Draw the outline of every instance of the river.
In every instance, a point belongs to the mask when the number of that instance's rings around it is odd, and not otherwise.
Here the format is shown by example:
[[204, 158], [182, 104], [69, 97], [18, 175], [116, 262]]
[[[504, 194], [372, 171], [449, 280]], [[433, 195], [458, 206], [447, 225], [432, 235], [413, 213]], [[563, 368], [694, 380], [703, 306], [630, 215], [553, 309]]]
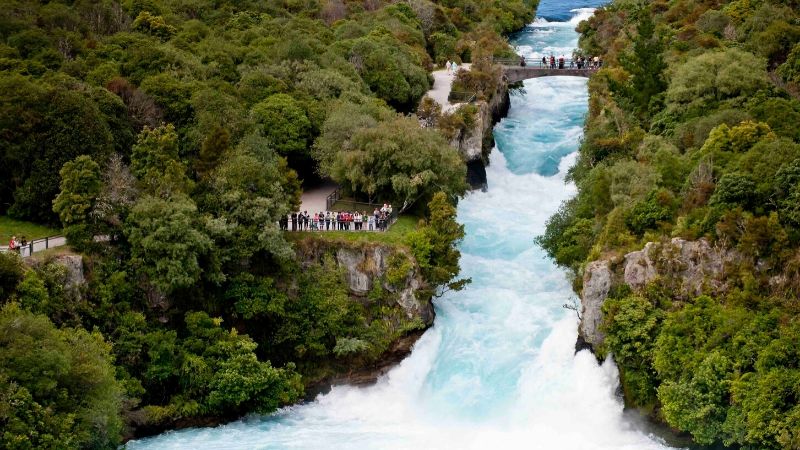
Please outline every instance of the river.
[[[174, 431], [126, 445], [130, 450], [169, 449], [528, 449], [666, 449], [659, 439], [635, 426], [623, 413], [622, 400], [616, 395], [619, 374], [611, 361], [599, 366], [587, 350], [574, 354], [577, 326], [576, 314], [561, 305], [575, 298], [564, 271], [558, 269], [532, 241], [562, 201], [575, 194], [575, 187], [564, 182], [567, 169], [574, 163], [587, 107], [587, 81], [581, 78], [555, 77], [526, 80], [524, 92], [513, 95], [509, 115], [495, 127], [497, 147], [492, 153], [487, 171], [489, 190], [471, 193], [458, 204], [458, 220], [466, 226], [466, 237], [461, 245], [463, 275], [472, 278], [472, 284], [462, 292], [451, 293], [437, 300], [435, 325], [417, 342], [412, 354], [371, 388], [340, 386], [310, 403], [290, 407], [266, 417], [250, 417], [220, 427]], [[599, 5], [597, 0], [542, 0], [536, 22], [514, 36], [512, 42], [526, 56], [570, 54], [577, 42], [576, 24], [592, 12], [585, 8]]]

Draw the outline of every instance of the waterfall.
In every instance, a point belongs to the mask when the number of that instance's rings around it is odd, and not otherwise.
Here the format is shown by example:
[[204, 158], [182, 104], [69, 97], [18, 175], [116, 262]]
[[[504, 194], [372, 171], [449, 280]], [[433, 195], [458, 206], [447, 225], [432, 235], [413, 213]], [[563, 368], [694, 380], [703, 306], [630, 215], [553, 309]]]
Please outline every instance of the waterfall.
[[[586, 79], [554, 76], [526, 81], [524, 92], [513, 96], [509, 116], [495, 127], [497, 145], [487, 169], [489, 191], [471, 193], [458, 205], [458, 220], [466, 226], [466, 237], [462, 245], [462, 275], [473, 279], [465, 291], [450, 293], [436, 301], [436, 322], [417, 343], [411, 355], [370, 388], [339, 386], [310, 403], [289, 407], [267, 417], [252, 416], [217, 428], [175, 431], [128, 444], [128, 449], [515, 449], [650, 449], [667, 448], [659, 439], [639, 429], [624, 417], [622, 400], [617, 396], [618, 374], [612, 360], [598, 366], [594, 356], [585, 351], [574, 354], [578, 318], [561, 305], [575, 297], [565, 273], [551, 262], [533, 240], [562, 201], [575, 194], [575, 187], [564, 182], [567, 169], [574, 163], [587, 107]], [[570, 53], [578, 41], [574, 26], [591, 11], [577, 8], [566, 22], [538, 19], [514, 38], [513, 43], [527, 56]], [[542, 7], [557, 11], [560, 1], [543, 0]]]

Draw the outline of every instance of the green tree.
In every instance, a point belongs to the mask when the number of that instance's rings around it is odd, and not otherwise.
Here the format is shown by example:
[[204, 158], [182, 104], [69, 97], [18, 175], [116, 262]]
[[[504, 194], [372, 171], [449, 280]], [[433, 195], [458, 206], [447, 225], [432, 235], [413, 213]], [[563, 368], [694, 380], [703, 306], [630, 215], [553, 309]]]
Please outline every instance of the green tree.
[[70, 243], [78, 248], [84, 248], [93, 241], [95, 229], [92, 215], [102, 188], [100, 168], [89, 156], [84, 155], [66, 163], [60, 172], [61, 178], [61, 191], [53, 203], [53, 210], [58, 214], [68, 239]]
[[4, 306], [0, 313], [0, 422], [3, 431], [0, 435], [0, 447], [12, 449], [39, 448], [110, 448], [119, 443], [122, 429], [120, 413], [122, 405], [122, 388], [116, 380], [110, 346], [99, 333], [89, 333], [82, 329], [56, 328], [45, 316], [32, 314], [13, 303]]
[[469, 279], [455, 280], [460, 271], [460, 252], [457, 247], [465, 235], [464, 226], [456, 222], [456, 210], [445, 193], [440, 191], [434, 194], [428, 205], [430, 214], [428, 220], [408, 236], [408, 243], [423, 273], [425, 279], [434, 290], [442, 286], [450, 290], [460, 290], [469, 283]]
[[732, 375], [729, 359], [717, 351], [711, 351], [695, 370], [691, 371], [686, 379], [678, 381], [667, 381], [659, 387], [658, 394], [663, 406], [664, 415], [668, 423], [680, 430], [689, 432], [698, 444], [711, 444], [720, 440], [723, 435], [723, 425], [727, 416], [727, 408], [730, 402], [729, 389]]
[[168, 294], [177, 289], [189, 287], [198, 281], [202, 273], [201, 258], [210, 251], [213, 243], [204, 230], [195, 205], [190, 199], [180, 197], [169, 200], [146, 196], [142, 198], [132, 209], [125, 223], [125, 234], [130, 243], [131, 262], [161, 294]]
[[750, 208], [757, 197], [756, 189], [756, 185], [750, 176], [743, 174], [734, 172], [724, 174], [718, 182], [715, 190], [710, 200], [710, 204], [740, 205], [745, 208]]
[[302, 153], [306, 151], [310, 143], [311, 135], [311, 123], [305, 111], [294, 98], [286, 94], [274, 94], [253, 107], [252, 113], [256, 121], [262, 128], [263, 134], [270, 141], [270, 145], [280, 154], [285, 156], [294, 153]]
[[141, 11], [133, 22], [133, 29], [156, 36], [163, 40], [167, 40], [178, 31], [174, 26], [167, 24], [162, 16], [154, 15], [147, 11]]
[[373, 128], [363, 128], [357, 131], [346, 147], [339, 151], [329, 175], [352, 191], [366, 194], [372, 199], [383, 199], [397, 204], [401, 212], [411, 207], [419, 200], [428, 201], [436, 191], [443, 190], [447, 195], [458, 196], [465, 191], [465, 166], [458, 152], [450, 146], [438, 132], [421, 128], [415, 119], [399, 118], [391, 121], [380, 123]]
[[22, 278], [25, 271], [25, 267], [21, 257], [14, 252], [5, 252], [0, 254], [0, 300], [4, 300], [10, 298], [11, 294], [15, 289]]
[[144, 128], [138, 137], [137, 142], [132, 151], [131, 160], [131, 171], [138, 180], [144, 191], [152, 195], [166, 198], [183, 193], [188, 193], [192, 187], [192, 183], [187, 176], [185, 167], [179, 158], [178, 136], [173, 125], [167, 124], [154, 129]]
[[793, 47], [786, 60], [779, 68], [778, 72], [784, 80], [800, 83], [800, 42]]
[[[96, 104], [86, 95], [80, 92], [81, 83], [69, 86], [53, 85], [16, 74], [3, 73], [0, 77], [0, 129], [4, 135], [0, 142], [0, 187], [1, 205], [11, 205], [9, 213], [18, 217], [46, 223], [57, 221], [52, 209], [52, 202], [59, 191], [59, 172], [65, 163], [80, 155], [88, 155], [98, 162], [105, 161], [113, 147], [113, 138], [105, 117]], [[67, 85], [75, 81], [62, 79]]]
[[750, 53], [735, 49], [727, 49], [722, 51], [705, 53], [691, 58], [683, 64], [677, 66], [666, 93], [667, 107], [679, 113], [708, 111], [723, 100], [748, 96], [767, 86], [766, 62]]
[[[209, 190], [201, 202], [202, 210], [212, 212], [219, 222], [229, 224], [216, 240], [215, 251], [219, 253], [223, 262], [234, 262], [245, 267], [252, 256], [260, 252], [264, 252], [281, 260], [290, 260], [294, 256], [278, 227], [278, 220], [297, 208], [299, 204], [297, 197], [299, 188], [292, 176], [294, 172], [287, 167], [284, 159], [273, 154], [272, 160], [264, 161], [240, 148], [232, 152], [217, 169], [209, 181]], [[262, 150], [262, 155], [266, 156], [267, 150]]]
[[652, 110], [661, 105], [651, 104], [656, 97], [668, 87], [662, 74], [667, 67], [663, 60], [662, 53], [664, 49], [659, 36], [655, 35], [655, 24], [648, 10], [643, 8], [636, 15], [637, 36], [633, 39], [632, 51], [620, 58], [620, 65], [631, 75], [629, 84], [626, 88], [626, 95], [631, 98], [639, 117], [646, 120]]
[[648, 229], [656, 228], [659, 223], [671, 221], [675, 209], [674, 196], [668, 191], [660, 190], [662, 191], [655, 190], [650, 192], [645, 199], [635, 204], [626, 217], [625, 222], [629, 229], [640, 235]]

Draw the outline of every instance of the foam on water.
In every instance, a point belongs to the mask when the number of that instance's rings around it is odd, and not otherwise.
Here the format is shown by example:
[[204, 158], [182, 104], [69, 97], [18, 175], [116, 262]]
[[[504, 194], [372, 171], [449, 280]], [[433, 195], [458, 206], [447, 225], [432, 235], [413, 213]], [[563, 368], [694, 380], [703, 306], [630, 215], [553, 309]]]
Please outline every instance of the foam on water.
[[[489, 191], [470, 193], [458, 206], [458, 220], [466, 226], [466, 237], [461, 246], [463, 276], [472, 277], [472, 284], [462, 292], [450, 293], [435, 302], [437, 314], [434, 326], [417, 342], [411, 355], [373, 386], [366, 388], [340, 386], [310, 403], [286, 408], [268, 417], [251, 417], [212, 429], [182, 430], [127, 444], [129, 449], [488, 449], [660, 449], [665, 445], [626, 422], [617, 396], [618, 374], [612, 360], [599, 366], [589, 352], [573, 353], [578, 324], [574, 314], [560, 306], [574, 296], [566, 277], [533, 242], [562, 201], [575, 194], [575, 187], [564, 183], [565, 172], [574, 162], [587, 102], [586, 79], [553, 77], [525, 81], [525, 94], [512, 96], [511, 114], [496, 127], [497, 148], [487, 169]], [[539, 40], [554, 47], [575, 45], [574, 25], [538, 22], [516, 38], [518, 44], [540, 49]]]

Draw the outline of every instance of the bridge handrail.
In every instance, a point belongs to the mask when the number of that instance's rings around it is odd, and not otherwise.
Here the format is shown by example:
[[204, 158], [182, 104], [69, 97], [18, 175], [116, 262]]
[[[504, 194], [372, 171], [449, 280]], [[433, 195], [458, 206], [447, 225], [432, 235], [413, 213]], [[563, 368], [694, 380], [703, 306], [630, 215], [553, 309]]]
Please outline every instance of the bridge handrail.
[[[547, 63], [543, 65], [541, 58], [524, 57], [525, 65], [524, 67], [546, 69], [550, 69], [549, 57], [547, 57]], [[502, 66], [521, 67], [522, 57], [518, 58], [494, 58], [492, 61]], [[572, 58], [564, 58], [564, 68], [577, 69], [577, 62]], [[580, 70], [591, 70], [599, 68], [594, 66], [591, 60], [587, 59], [587, 65]], [[559, 60], [557, 57], [555, 63], [557, 69], [559, 66]]]

